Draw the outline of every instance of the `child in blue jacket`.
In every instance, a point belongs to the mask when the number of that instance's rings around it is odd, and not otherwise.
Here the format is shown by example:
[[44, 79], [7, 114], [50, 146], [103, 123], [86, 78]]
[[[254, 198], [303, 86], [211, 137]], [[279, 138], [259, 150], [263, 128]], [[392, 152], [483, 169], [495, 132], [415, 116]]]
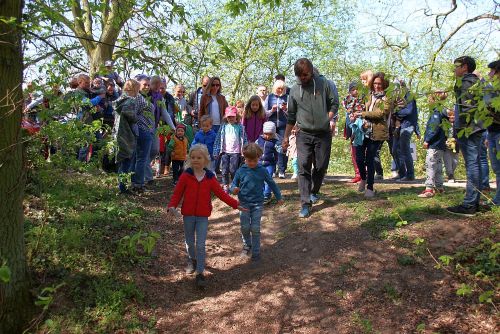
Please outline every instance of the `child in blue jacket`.
[[272, 190], [279, 204], [283, 204], [282, 196], [278, 187], [266, 169], [258, 162], [263, 153], [262, 149], [256, 143], [251, 143], [244, 146], [243, 151], [245, 162], [237, 171], [234, 178], [230, 189], [233, 194], [237, 194], [241, 206], [249, 211], [241, 211], [240, 216], [241, 233], [243, 242], [243, 247], [242, 256], [248, 257], [251, 254], [252, 261], [258, 261], [260, 258], [260, 225], [262, 214], [264, 198], [262, 191], [265, 182]]
[[[263, 134], [258, 138], [256, 142], [262, 149], [263, 153], [259, 161], [262, 165], [268, 172], [271, 177], [276, 169], [276, 165], [278, 161], [278, 154], [283, 152], [281, 145], [281, 142], [277, 136], [276, 131], [276, 125], [270, 121], [266, 121], [263, 126]], [[264, 203], [266, 204], [271, 201], [271, 189], [266, 181], [264, 188]]]
[[443, 180], [443, 170], [442, 170], [444, 150], [446, 149], [446, 134], [442, 125], [443, 119], [448, 119], [447, 113], [447, 109], [437, 104], [446, 99], [447, 95], [444, 91], [438, 91], [428, 97], [430, 104], [435, 106], [426, 125], [423, 147], [427, 149], [426, 162], [426, 172], [427, 176], [425, 184], [425, 190], [417, 196], [421, 198], [431, 198], [437, 193], [444, 193]]
[[192, 143], [192, 145], [199, 144], [204, 144], [207, 148], [210, 155], [211, 162], [210, 163], [209, 169], [214, 172], [214, 157], [213, 153], [215, 140], [217, 135], [213, 129], [212, 131], [212, 121], [211, 116], [205, 115], [201, 117], [199, 124], [200, 124], [200, 130], [196, 134]]

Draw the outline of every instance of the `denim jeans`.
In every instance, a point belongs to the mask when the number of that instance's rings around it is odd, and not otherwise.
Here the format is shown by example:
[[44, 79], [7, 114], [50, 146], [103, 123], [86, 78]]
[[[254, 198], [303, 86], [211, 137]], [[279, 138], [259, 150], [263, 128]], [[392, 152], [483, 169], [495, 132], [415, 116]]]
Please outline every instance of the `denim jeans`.
[[[286, 155], [286, 151], [283, 153], [278, 153], [278, 172], [283, 174], [286, 172], [288, 161], [288, 156]], [[277, 129], [277, 134], [281, 141], [283, 137], [284, 139], [285, 128], [281, 128], [283, 129]]]
[[492, 168], [496, 176], [496, 194], [493, 199], [493, 203], [498, 206], [500, 203], [500, 158], [498, 155], [500, 151], [500, 132], [489, 132], [488, 135], [489, 154]]
[[374, 179], [375, 169], [375, 159], [376, 155], [383, 143], [383, 141], [375, 141], [368, 138], [365, 138], [362, 145], [356, 147], [356, 160], [359, 170], [361, 179], [367, 181], [367, 189], [373, 190]]
[[[299, 168], [299, 175], [298, 179], [300, 195], [301, 205], [311, 205], [310, 197], [311, 193], [317, 194], [319, 191], [328, 168], [331, 150], [332, 135], [330, 131], [323, 133], [313, 134], [303, 131], [299, 131], [296, 138], [298, 164]], [[314, 168], [311, 167], [314, 162]]]
[[223, 178], [223, 182], [225, 185], [229, 185], [232, 180], [233, 179], [237, 169], [239, 168], [240, 160], [240, 154], [238, 153], [224, 153], [221, 157], [221, 167]]
[[393, 144], [393, 155], [397, 163], [399, 177], [415, 178], [413, 158], [411, 154], [410, 143], [411, 137], [414, 131], [414, 126], [409, 126], [400, 130], [399, 136], [394, 137]]
[[146, 165], [148, 164], [153, 136], [153, 134], [149, 131], [145, 131], [139, 128], [139, 135], [137, 139], [137, 144], [135, 157], [132, 163], [132, 167], [135, 171], [132, 177], [132, 182], [135, 186], [140, 187], [144, 186], [145, 174]]
[[185, 239], [186, 251], [187, 251], [189, 260], [197, 260], [196, 273], [203, 273], [205, 266], [205, 256], [206, 258], [205, 246], [208, 228], [208, 217], [192, 216], [183, 216]]
[[240, 211], [240, 218], [241, 232], [244, 249], [252, 249], [252, 257], [258, 257], [260, 253], [260, 227], [263, 208], [262, 203], [245, 203], [241, 205], [249, 210], [247, 211]]
[[[220, 167], [221, 169], [221, 158], [220, 156], [216, 156], [215, 158], [214, 156], [214, 171], [215, 173], [219, 173], [221, 172]], [[212, 125], [212, 130], [217, 134], [221, 126], [222, 125]]]
[[463, 136], [457, 139], [464, 158], [467, 180], [465, 196], [463, 202], [463, 206], [468, 207], [475, 207], [479, 204], [481, 184], [481, 177], [480, 158], [482, 147], [481, 143], [482, 137], [482, 132], [477, 132], [472, 134], [467, 138]]
[[131, 172], [132, 162], [134, 157], [126, 159], [125, 159], [120, 162], [118, 169], [118, 174], [119, 188], [120, 192], [125, 192], [127, 189], [126, 183], [127, 177], [126, 173], [127, 174]]
[[[264, 182], [264, 193], [263, 193], [265, 198], [269, 198], [271, 195], [271, 189], [267, 182]], [[272, 175], [274, 172], [276, 168], [276, 165], [268, 165], [264, 167], [267, 171], [270, 177], [272, 177]]]
[[489, 182], [489, 174], [488, 157], [488, 153], [487, 148], [485, 144], [485, 139], [486, 141], [488, 137], [488, 133], [489, 132], [485, 131], [482, 133], [481, 144], [480, 165], [482, 178], [481, 179], [481, 190], [490, 187]]
[[151, 148], [148, 161], [146, 165], [145, 172], [145, 178], [144, 176], [145, 182], [152, 181], [155, 173], [152, 168], [151, 164], [156, 158], [159, 154], [159, 136], [158, 136], [154, 134], [153, 133], [152, 138]]

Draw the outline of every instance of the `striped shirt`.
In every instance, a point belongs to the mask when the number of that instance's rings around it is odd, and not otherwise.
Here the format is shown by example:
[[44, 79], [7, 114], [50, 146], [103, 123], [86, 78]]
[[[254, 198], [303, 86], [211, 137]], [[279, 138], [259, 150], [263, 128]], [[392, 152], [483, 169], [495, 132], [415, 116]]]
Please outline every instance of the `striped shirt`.
[[153, 112], [153, 107], [151, 103], [147, 100], [139, 93], [136, 98], [137, 102], [136, 104], [137, 108], [137, 122], [138, 126], [141, 130], [146, 131], [155, 132], [155, 118]]

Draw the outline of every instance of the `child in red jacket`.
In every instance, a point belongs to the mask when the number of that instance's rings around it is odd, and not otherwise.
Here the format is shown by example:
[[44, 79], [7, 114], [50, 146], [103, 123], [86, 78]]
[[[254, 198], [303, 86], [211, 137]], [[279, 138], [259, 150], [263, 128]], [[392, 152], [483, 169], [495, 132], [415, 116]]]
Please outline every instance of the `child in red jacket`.
[[[186, 247], [188, 254], [188, 265], [185, 272], [189, 274], [196, 271], [196, 278], [195, 282], [198, 287], [204, 287], [206, 283], [203, 273], [205, 265], [205, 244], [208, 227], [208, 218], [212, 212], [211, 194], [213, 193], [227, 204], [235, 209], [244, 211], [247, 210], [239, 206], [239, 202], [224, 192], [218, 182], [214, 173], [207, 169], [211, 160], [206, 146], [202, 144], [196, 144], [191, 147], [186, 164], [186, 169], [180, 177], [170, 201], [168, 205], [168, 210], [170, 214], [178, 214], [176, 208], [182, 198], [190, 200], [183, 200], [181, 211], [183, 217]], [[195, 249], [195, 236], [196, 238], [196, 252]]]

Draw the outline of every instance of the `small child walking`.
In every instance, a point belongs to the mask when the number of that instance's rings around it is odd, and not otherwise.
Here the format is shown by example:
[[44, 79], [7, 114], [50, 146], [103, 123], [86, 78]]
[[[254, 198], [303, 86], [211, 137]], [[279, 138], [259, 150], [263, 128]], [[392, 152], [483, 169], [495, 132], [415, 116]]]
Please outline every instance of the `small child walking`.
[[201, 117], [199, 124], [200, 124], [200, 130], [196, 134], [192, 143], [193, 145], [198, 144], [204, 144], [207, 148], [210, 155], [211, 161], [209, 168], [212, 171], [214, 171], [214, 158], [213, 154], [214, 146], [217, 134], [212, 129], [212, 120], [210, 116], [206, 115]]
[[423, 147], [427, 149], [426, 162], [426, 173], [427, 177], [425, 183], [425, 189], [417, 196], [421, 198], [431, 198], [437, 193], [444, 193], [443, 180], [443, 157], [446, 146], [446, 134], [442, 127], [442, 123], [443, 119], [448, 119], [447, 109], [437, 104], [441, 104], [445, 100], [447, 96], [446, 92], [438, 91], [428, 97], [430, 104], [435, 106], [426, 126]]
[[224, 122], [218, 131], [214, 146], [214, 157], [221, 156], [221, 169], [223, 178], [224, 190], [229, 193], [229, 186], [239, 166], [243, 147], [247, 142], [246, 134], [244, 128], [240, 123], [238, 117], [237, 108], [233, 106], [228, 106], [225, 110]]
[[168, 205], [169, 214], [174, 215], [178, 215], [176, 208], [182, 200], [181, 213], [183, 217], [186, 249], [188, 257], [188, 264], [186, 268], [186, 273], [191, 274], [196, 271], [195, 283], [199, 287], [203, 287], [207, 284], [203, 274], [205, 267], [205, 245], [208, 228], [208, 218], [211, 214], [212, 206], [211, 200], [212, 193], [218, 197], [228, 205], [235, 209], [244, 211], [247, 210], [239, 206], [239, 202], [224, 192], [217, 181], [215, 174], [206, 168], [210, 162], [210, 157], [206, 146], [201, 144], [196, 144], [191, 147], [186, 164], [186, 169], [181, 176]]
[[253, 95], [248, 101], [244, 109], [242, 123], [245, 129], [248, 141], [251, 142], [256, 142], [259, 137], [262, 133], [263, 129], [263, 125], [266, 121], [266, 113], [259, 96]]
[[185, 135], [185, 126], [182, 124], [178, 124], [176, 127], [175, 133], [172, 137], [168, 145], [168, 149], [171, 154], [172, 167], [173, 179], [173, 185], [175, 186], [182, 172], [186, 158], [189, 145], [187, 137]]
[[292, 166], [293, 173], [291, 179], [295, 180], [298, 176], [298, 172], [299, 168], [298, 169], [297, 149], [296, 140], [299, 129], [297, 125], [295, 125], [292, 129], [291, 134], [289, 138], [289, 146], [287, 150], [287, 155], [291, 162]]
[[244, 146], [243, 151], [245, 162], [237, 171], [231, 186], [231, 192], [237, 195], [242, 207], [249, 211], [240, 211], [240, 217], [241, 233], [243, 244], [242, 256], [247, 257], [251, 254], [252, 261], [260, 261], [260, 229], [264, 197], [262, 191], [265, 182], [272, 190], [280, 205], [283, 204], [282, 196], [278, 187], [268, 172], [263, 166], [259, 164], [259, 160], [263, 153], [262, 149], [256, 143], [251, 143]]
[[[276, 126], [274, 122], [269, 121], [264, 123], [263, 128], [263, 133], [258, 139], [256, 143], [261, 147], [263, 153], [260, 159], [260, 162], [267, 171], [271, 179], [275, 170], [278, 159], [278, 153], [283, 152], [280, 141], [277, 136], [276, 131]], [[266, 181], [264, 188], [264, 204], [268, 204], [271, 200], [271, 189]]]

